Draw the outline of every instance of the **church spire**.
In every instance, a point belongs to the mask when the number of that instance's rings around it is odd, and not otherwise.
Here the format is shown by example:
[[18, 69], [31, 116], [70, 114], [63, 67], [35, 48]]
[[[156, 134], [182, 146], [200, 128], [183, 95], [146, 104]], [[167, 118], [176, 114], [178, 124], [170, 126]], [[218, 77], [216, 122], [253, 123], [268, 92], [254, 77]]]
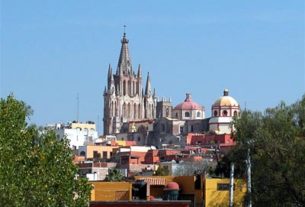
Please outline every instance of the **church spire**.
[[141, 78], [142, 77], [142, 73], [141, 66], [140, 63], [138, 67], [137, 78]]
[[120, 55], [118, 63], [117, 74], [120, 75], [131, 75], [133, 74], [131, 60], [129, 53], [128, 44], [129, 40], [126, 38], [126, 34], [124, 30], [123, 38], [121, 40], [122, 45], [121, 48]]
[[113, 77], [112, 72], [112, 68], [110, 64], [109, 63], [108, 74], [108, 80], [107, 78], [108, 86], [108, 90], [110, 87], [110, 85]]
[[146, 83], [145, 91], [145, 95], [147, 96], [151, 96], [151, 85], [149, 71], [148, 73]]

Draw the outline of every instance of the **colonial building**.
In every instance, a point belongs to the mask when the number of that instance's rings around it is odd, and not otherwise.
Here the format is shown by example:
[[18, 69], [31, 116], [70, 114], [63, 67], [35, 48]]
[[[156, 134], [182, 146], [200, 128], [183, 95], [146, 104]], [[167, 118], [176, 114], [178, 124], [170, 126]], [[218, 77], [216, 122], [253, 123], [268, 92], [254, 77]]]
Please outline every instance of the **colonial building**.
[[155, 90], [152, 91], [150, 76], [147, 76], [145, 90], [142, 87], [142, 73], [141, 66], [139, 65], [136, 73], [134, 72], [128, 46], [128, 40], [126, 37], [126, 33], [124, 33], [121, 43], [121, 49], [117, 69], [114, 75], [113, 73], [111, 65], [109, 65], [107, 82], [104, 92], [104, 135], [120, 133], [123, 123], [134, 121], [149, 119], [154, 119], [156, 116], [156, 97]]
[[210, 131], [214, 132], [217, 134], [230, 134], [234, 129], [232, 122], [233, 121], [233, 117], [238, 116], [239, 116], [240, 110], [240, 106], [236, 100], [233, 97], [229, 96], [229, 90], [225, 89], [222, 96], [213, 103], [211, 114], [212, 116], [209, 121], [209, 127]]

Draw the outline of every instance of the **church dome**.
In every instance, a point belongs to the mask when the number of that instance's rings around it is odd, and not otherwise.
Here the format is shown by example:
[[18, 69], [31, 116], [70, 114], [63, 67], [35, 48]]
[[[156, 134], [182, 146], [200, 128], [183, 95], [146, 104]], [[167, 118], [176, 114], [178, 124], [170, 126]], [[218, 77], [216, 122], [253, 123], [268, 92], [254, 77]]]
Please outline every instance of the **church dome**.
[[229, 96], [229, 90], [227, 89], [224, 90], [224, 95], [218, 99], [214, 102], [213, 106], [239, 106], [238, 102], [233, 98], [234, 97]]
[[179, 184], [175, 182], [170, 182], [165, 186], [164, 190], [179, 190]]
[[174, 109], [175, 110], [203, 110], [203, 107], [199, 104], [193, 101], [192, 102], [191, 94], [187, 93], [186, 95], [186, 99], [181, 103], [177, 105]]

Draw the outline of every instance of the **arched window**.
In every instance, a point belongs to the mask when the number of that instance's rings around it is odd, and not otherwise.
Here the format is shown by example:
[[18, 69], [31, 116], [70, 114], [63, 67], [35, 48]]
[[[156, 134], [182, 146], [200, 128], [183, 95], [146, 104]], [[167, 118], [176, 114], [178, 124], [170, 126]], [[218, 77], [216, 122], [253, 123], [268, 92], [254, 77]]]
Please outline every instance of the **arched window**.
[[214, 112], [214, 115], [215, 117], [218, 116], [218, 113], [216, 109]]
[[86, 154], [85, 151], [81, 151], [80, 154], [80, 156], [84, 156], [85, 158]]
[[131, 109], [130, 111], [131, 107], [130, 109], [130, 103], [128, 103], [127, 110], [127, 118], [130, 118], [131, 113], [130, 115]]
[[178, 118], [178, 113], [175, 114], [176, 118]]
[[201, 115], [201, 113], [199, 112], [197, 112], [197, 117], [200, 117]]
[[238, 112], [237, 114], [237, 111], [234, 111], [234, 116], [237, 116]]
[[138, 119], [141, 119], [141, 105], [139, 103], [138, 108]]
[[137, 107], [135, 102], [134, 104], [134, 119], [138, 118], [137, 117]]
[[124, 79], [123, 84], [123, 95], [126, 95], [126, 81]]
[[166, 117], [169, 117], [169, 108], [166, 108]]
[[222, 116], [227, 116], [228, 114], [227, 110], [224, 110], [222, 114], [224, 115]]
[[128, 92], [129, 96], [132, 96], [131, 81], [129, 79], [128, 84]]
[[124, 119], [126, 116], [126, 104], [124, 102], [123, 107], [123, 114], [122, 112]]
[[185, 112], [185, 117], [190, 117], [190, 113], [189, 112]]

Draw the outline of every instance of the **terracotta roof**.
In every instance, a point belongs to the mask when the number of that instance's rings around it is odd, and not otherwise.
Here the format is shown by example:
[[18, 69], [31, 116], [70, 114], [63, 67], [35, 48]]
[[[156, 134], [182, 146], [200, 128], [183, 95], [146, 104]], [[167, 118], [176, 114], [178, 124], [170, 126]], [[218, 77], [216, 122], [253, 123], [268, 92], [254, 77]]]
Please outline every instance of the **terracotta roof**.
[[187, 93], [186, 95], [186, 99], [181, 103], [177, 105], [174, 109], [175, 110], [203, 110], [203, 107], [199, 104], [193, 101], [192, 102], [191, 94]]

